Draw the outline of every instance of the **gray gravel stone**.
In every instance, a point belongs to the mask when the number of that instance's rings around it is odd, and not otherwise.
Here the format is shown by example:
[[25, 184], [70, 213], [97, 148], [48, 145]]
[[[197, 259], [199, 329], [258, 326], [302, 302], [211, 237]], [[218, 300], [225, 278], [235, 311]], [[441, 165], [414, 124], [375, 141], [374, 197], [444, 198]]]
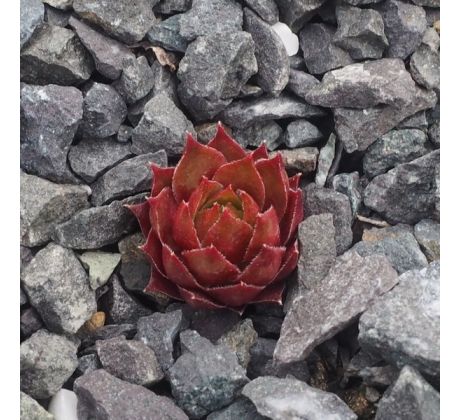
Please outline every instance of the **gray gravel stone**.
[[337, 395], [319, 390], [319, 389], [311, 387], [305, 383], [296, 379], [287, 378], [283, 379], [269, 376], [264, 376], [253, 380], [243, 388], [242, 394], [253, 402], [260, 414], [274, 420], [283, 420], [288, 419], [303, 418], [311, 420], [322, 420], [328, 418], [340, 420], [356, 420], [357, 416]]
[[21, 85], [21, 140], [21, 167], [29, 173], [41, 176], [56, 182], [66, 182], [77, 183], [76, 179], [67, 166], [67, 154], [82, 117], [83, 98], [81, 92], [73, 87], [63, 87], [54, 85], [42, 86]]
[[322, 74], [330, 70], [345, 66], [354, 63], [348, 52], [337, 46], [333, 43], [335, 30], [332, 26], [321, 23], [308, 24], [303, 28], [299, 34], [299, 38], [300, 46], [303, 52], [308, 72], [312, 74]]
[[428, 133], [429, 139], [434, 146], [438, 148], [440, 147], [440, 123], [439, 121], [435, 121], [430, 127], [428, 131]]
[[306, 67], [304, 59], [299, 55], [289, 56], [290, 65], [291, 69], [305, 71]]
[[307, 104], [299, 99], [283, 93], [277, 97], [272, 97], [266, 96], [250, 100], [241, 100], [235, 101], [220, 114], [220, 119], [225, 123], [232, 127], [245, 128], [257, 122], [271, 120], [290, 118], [301, 118], [320, 117], [325, 115], [325, 112], [320, 108]]
[[355, 218], [362, 206], [362, 190], [360, 182], [359, 173], [355, 171], [351, 173], [343, 173], [336, 175], [332, 178], [332, 188], [336, 191], [346, 195], [349, 198], [352, 212], [353, 219]]
[[105, 325], [92, 331], [85, 330], [78, 332], [82, 339], [81, 347], [84, 348], [87, 354], [95, 354], [96, 350], [95, 345], [96, 341], [101, 340], [107, 340], [118, 337], [122, 336], [128, 339], [132, 339], [136, 332], [136, 328], [135, 324], [119, 324], [115, 325]]
[[192, 0], [161, 0], [160, 2], [154, 5], [154, 11], [166, 14], [171, 14], [175, 12], [183, 12], [189, 10], [192, 4]]
[[69, 20], [72, 16], [72, 10], [61, 10], [57, 8], [45, 4], [45, 20], [48, 24], [56, 26], [64, 27], [64, 28], [68, 26]]
[[392, 289], [398, 282], [397, 274], [385, 257], [381, 255], [374, 255], [363, 258], [354, 251], [350, 251], [339, 258], [324, 279], [313, 289], [307, 291], [294, 301], [283, 323], [280, 338], [277, 344], [274, 355], [275, 360], [282, 364], [305, 359], [317, 345], [327, 340], [346, 327], [359, 315], [371, 306], [378, 297]]
[[121, 97], [113, 87], [100, 83], [93, 83], [89, 90], [85, 94], [83, 105], [83, 118], [81, 126], [83, 136], [102, 138], [111, 136], [117, 133], [127, 114], [127, 109], [126, 105]]
[[216, 310], [212, 311], [208, 310], [194, 310], [187, 306], [181, 308], [183, 309], [185, 315], [190, 321], [190, 329], [197, 331], [201, 336], [215, 343], [222, 336], [233, 328], [241, 320], [238, 314], [229, 310]]
[[49, 241], [55, 226], [67, 220], [76, 213], [81, 210], [89, 207], [88, 197], [91, 192], [90, 188], [81, 186], [56, 184], [49, 181], [32, 175], [28, 175], [21, 171], [20, 176], [20, 225], [21, 245], [32, 247], [44, 244]]
[[149, 419], [168, 420], [187, 420], [188, 418], [182, 410], [174, 404], [172, 400], [166, 397], [158, 395], [144, 387], [123, 381], [111, 375], [103, 369], [100, 369], [77, 378], [74, 384], [74, 390], [78, 398], [78, 419], [83, 420], [105, 420], [114, 419], [125, 420], [132, 419], [145, 420]]
[[[22, 289], [21, 287], [20, 292], [20, 305], [21, 307], [26, 304], [28, 303], [28, 299], [26, 295]], [[22, 263], [21, 265], [21, 273], [22, 271]]]
[[276, 24], [279, 20], [279, 13], [277, 5], [275, 0], [244, 0], [244, 3], [248, 6], [262, 18], [266, 22], [271, 25]]
[[196, 331], [188, 330], [180, 334], [182, 354], [168, 372], [168, 378], [171, 385], [173, 395], [177, 402], [192, 419], [199, 418], [232, 402], [243, 385], [248, 382], [245, 371], [239, 364], [236, 354], [225, 345], [215, 346], [205, 338], [200, 336]]
[[36, 401], [25, 393], [21, 391], [20, 394], [20, 418], [24, 420], [54, 420], [54, 416], [48, 412]]
[[38, 331], [21, 344], [20, 356], [21, 372], [21, 390], [35, 399], [45, 399], [54, 395], [70, 377], [75, 370], [78, 364], [76, 355], [77, 351], [78, 343], [62, 336], [51, 333], [44, 329]]
[[415, 237], [428, 260], [430, 262], [440, 259], [440, 224], [432, 220], [428, 219], [422, 220], [414, 226], [414, 233]]
[[245, 84], [241, 89], [239, 94], [236, 98], [256, 98], [262, 96], [264, 93], [263, 89], [256, 85], [249, 84]]
[[398, 57], [405, 60], [409, 55], [413, 53], [420, 43], [427, 26], [426, 14], [423, 8], [412, 4], [396, 0], [389, 0], [379, 4], [375, 7], [382, 15], [385, 26], [385, 34], [389, 42], [389, 47], [385, 54], [390, 57]]
[[126, 159], [132, 156], [130, 144], [123, 144], [115, 142], [112, 138], [102, 139], [90, 138], [86, 138], [81, 140], [78, 144], [71, 146], [68, 155], [68, 159], [70, 166], [75, 173], [88, 183], [92, 183], [106, 171]]
[[287, 85], [287, 89], [303, 99], [305, 99], [307, 94], [311, 88], [312, 88], [321, 82], [315, 77], [305, 72], [294, 69], [291, 67], [289, 75], [289, 80]]
[[410, 129], [417, 128], [423, 130], [424, 130], [429, 127], [428, 126], [427, 114], [425, 110], [422, 110], [408, 117], [400, 123], [398, 124], [397, 128], [400, 129]]
[[43, 3], [45, 3], [55, 8], [62, 10], [67, 10], [72, 8], [72, 6], [73, 0], [44, 0]]
[[25, 339], [29, 337], [37, 331], [44, 327], [44, 324], [36, 310], [32, 306], [23, 312], [20, 317], [20, 325], [21, 339]]
[[289, 148], [299, 148], [305, 146], [311, 146], [316, 144], [319, 140], [323, 138], [323, 135], [317, 127], [308, 121], [303, 119], [299, 119], [292, 122], [288, 124], [284, 133], [283, 140], [284, 144]]
[[296, 33], [317, 11], [327, 0], [275, 0], [278, 6], [280, 14], [280, 20], [285, 23]]
[[182, 112], [167, 95], [163, 91], [151, 99], [145, 106], [144, 114], [139, 123], [133, 131], [132, 136], [132, 151], [136, 154], [140, 154], [152, 152], [164, 149], [168, 155], [177, 155], [181, 154], [184, 146], [184, 136], [187, 131], [196, 137], [196, 134], [192, 124]]
[[21, 48], [30, 38], [34, 32], [36, 28], [42, 24], [44, 17], [44, 8], [43, 4], [41, 0], [21, 0], [20, 5], [20, 44]]
[[273, 30], [270, 25], [257, 16], [251, 9], [245, 7], [244, 12], [244, 29], [251, 34], [255, 44], [255, 54], [257, 61], [257, 81], [264, 91], [277, 97], [286, 86], [289, 80], [289, 73], [290, 69], [287, 51], [281, 39]]
[[58, 333], [74, 334], [96, 311], [96, 304], [94, 292], [90, 289], [86, 273], [73, 252], [54, 243], [50, 243], [43, 249], [38, 252], [22, 274], [22, 285], [28, 296], [31, 304], [38, 312], [49, 329]]
[[89, 79], [94, 68], [94, 64], [90, 55], [83, 46], [75, 33], [68, 29], [63, 28], [46, 24], [43, 24], [30, 41], [21, 51], [21, 81], [32, 84], [38, 84], [77, 85]]
[[409, 162], [430, 152], [432, 149], [428, 146], [427, 135], [422, 131], [418, 129], [404, 129], [400, 130], [392, 130], [384, 135], [367, 149], [363, 159], [363, 171], [369, 179], [384, 173], [398, 165], [404, 163]]
[[154, 153], [149, 153], [131, 158], [120, 163], [105, 173], [92, 184], [92, 193], [91, 202], [96, 206], [104, 205], [116, 199], [120, 199], [130, 195], [150, 190], [152, 181], [152, 172], [150, 166], [151, 162], [163, 167], [167, 166], [167, 156], [164, 150], [160, 150]]
[[176, 14], [162, 21], [156, 22], [147, 34], [147, 38], [152, 45], [161, 47], [171, 51], [185, 52], [187, 48], [188, 42], [185, 38], [180, 35], [180, 24], [181, 14]]
[[275, 150], [282, 142], [282, 137], [283, 129], [274, 121], [268, 121], [264, 121], [258, 122], [244, 129], [235, 129], [233, 132], [233, 136], [242, 146], [246, 147], [250, 146], [257, 147], [264, 142], [269, 150]]
[[412, 76], [416, 82], [428, 89], [434, 89], [439, 91], [440, 85], [440, 55], [437, 49], [433, 49], [429, 46], [423, 43], [422, 43], [412, 55], [410, 61], [410, 69]]
[[164, 376], [153, 350], [143, 343], [136, 340], [127, 340], [123, 335], [115, 338], [104, 340], [100, 340], [96, 342], [97, 353], [104, 369], [111, 374], [125, 381], [139, 385], [148, 386], [152, 385], [160, 381]]
[[440, 0], [411, 0], [417, 5], [426, 7], [439, 8], [440, 6]]
[[375, 302], [360, 318], [359, 327], [359, 340], [363, 348], [379, 355], [387, 361], [400, 367], [409, 364], [423, 373], [430, 376], [439, 376], [440, 368], [440, 331], [439, 262], [433, 262], [427, 267], [419, 271], [415, 270], [409, 271], [399, 276], [399, 285]]
[[133, 129], [131, 126], [125, 125], [122, 124], [118, 130], [116, 138], [117, 142], [126, 144], [127, 143], [128, 143], [131, 138], [132, 133]]
[[390, 223], [403, 223], [414, 224], [425, 218], [430, 218], [437, 215], [437, 204], [439, 200], [439, 149], [410, 162], [399, 165], [385, 174], [379, 175], [373, 179], [364, 191], [364, 202], [367, 207], [379, 213]]
[[387, 390], [378, 404], [376, 416], [376, 420], [425, 420], [438, 419], [440, 416], [440, 394], [427, 382], [423, 378], [416, 370], [409, 366], [405, 366], [402, 370], [396, 382]]
[[212, 118], [230, 104], [231, 100], [238, 95], [242, 87], [252, 75], [256, 73], [258, 67], [255, 54], [258, 39], [253, 40], [250, 34], [240, 31], [231, 33], [214, 34], [200, 37], [188, 46], [186, 53], [179, 66], [177, 76], [181, 82], [178, 88], [178, 93], [181, 101], [195, 118], [200, 121]]
[[318, 159], [316, 175], [315, 180], [316, 185], [320, 187], [324, 187], [327, 178], [335, 156], [336, 142], [336, 135], [332, 132], [327, 142], [320, 150]]
[[351, 57], [358, 60], [367, 59], [378, 59], [382, 57], [384, 51], [389, 45], [384, 32], [384, 23], [382, 17], [377, 11], [370, 9], [361, 9], [357, 7], [345, 6], [340, 6], [336, 8], [338, 28], [334, 38], [334, 44], [348, 51]]
[[266, 418], [258, 414], [255, 406], [247, 399], [243, 397], [238, 399], [227, 407], [221, 410], [212, 413], [206, 417], [206, 420], [232, 420], [236, 419], [243, 420], [262, 420], [266, 419]]
[[98, 32], [83, 22], [72, 16], [69, 20], [69, 24], [76, 32], [81, 42], [89, 52], [93, 58], [96, 70], [104, 76], [110, 79], [115, 80], [119, 78], [123, 69], [123, 61], [134, 57], [131, 51], [123, 44]]
[[381, 2], [385, 0], [343, 0], [343, 2], [351, 5], [358, 6], [365, 5], [376, 4]]
[[90, 353], [92, 354], [83, 355], [78, 358], [78, 363], [77, 372], [81, 375], [91, 372], [98, 369], [102, 368], [102, 366], [97, 355], [98, 354]]
[[[297, 148], [292, 150], [283, 149], [276, 152], [281, 154], [282, 158], [288, 172], [294, 174], [300, 172], [304, 174], [311, 173], [315, 171], [319, 152], [317, 148], [311, 147], [305, 147], [301, 148]], [[272, 152], [271, 157], [275, 156]]]
[[152, 10], [151, 1], [147, 0], [133, 0], [128, 3], [124, 0], [99, 1], [95, 0], [74, 0], [73, 7], [76, 13], [81, 17], [89, 22], [102, 28], [105, 32], [126, 44], [129, 45], [141, 40], [153, 24], [155, 17]]
[[241, 5], [234, 0], [194, 0], [191, 9], [185, 13], [181, 15], [180, 24], [180, 35], [186, 39], [191, 41], [200, 36], [222, 34], [227, 34], [237, 32], [242, 30], [243, 16]]
[[89, 282], [92, 289], [94, 290], [106, 284], [116, 267], [120, 261], [120, 254], [100, 251], [88, 251], [79, 256], [79, 258], [82, 263], [89, 272]]

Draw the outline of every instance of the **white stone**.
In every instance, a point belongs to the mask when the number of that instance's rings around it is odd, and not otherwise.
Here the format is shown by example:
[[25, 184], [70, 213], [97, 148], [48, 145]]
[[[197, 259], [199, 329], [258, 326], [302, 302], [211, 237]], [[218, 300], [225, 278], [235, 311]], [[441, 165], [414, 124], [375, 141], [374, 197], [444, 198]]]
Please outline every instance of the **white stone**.
[[75, 393], [69, 390], [65, 389], [60, 389], [53, 397], [49, 405], [48, 410], [54, 416], [55, 420], [78, 420], [77, 409], [77, 398]]
[[299, 49], [299, 40], [296, 34], [292, 32], [289, 26], [282, 22], [278, 22], [271, 26], [274, 31], [281, 39], [286, 49], [289, 56], [293, 56], [296, 55]]
[[99, 251], [87, 251], [78, 257], [85, 267], [89, 269], [89, 282], [92, 289], [95, 290], [103, 285], [108, 281], [114, 270], [120, 261], [121, 255], [117, 253], [111, 253]]

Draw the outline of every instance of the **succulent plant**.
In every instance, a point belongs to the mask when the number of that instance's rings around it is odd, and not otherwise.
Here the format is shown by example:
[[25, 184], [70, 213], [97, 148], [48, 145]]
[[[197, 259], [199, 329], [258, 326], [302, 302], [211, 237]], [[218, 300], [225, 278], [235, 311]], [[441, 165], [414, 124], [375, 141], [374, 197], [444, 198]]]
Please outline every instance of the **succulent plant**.
[[241, 313], [248, 303], [271, 302], [281, 303], [285, 278], [296, 268], [298, 257], [298, 247], [296, 237], [297, 226], [303, 218], [302, 192], [298, 187], [300, 174], [288, 178], [280, 153], [269, 159], [265, 143], [253, 151], [247, 152], [225, 132], [223, 126], [219, 122], [215, 137], [206, 145], [200, 144], [188, 133], [184, 152], [176, 167], [160, 167], [152, 164], [153, 180], [151, 195], [144, 203], [128, 206], [137, 218], [146, 241], [141, 248], [148, 257], [152, 267], [150, 280], [144, 293], [162, 293], [179, 300], [184, 300], [193, 307], [210, 309], [229, 308]]

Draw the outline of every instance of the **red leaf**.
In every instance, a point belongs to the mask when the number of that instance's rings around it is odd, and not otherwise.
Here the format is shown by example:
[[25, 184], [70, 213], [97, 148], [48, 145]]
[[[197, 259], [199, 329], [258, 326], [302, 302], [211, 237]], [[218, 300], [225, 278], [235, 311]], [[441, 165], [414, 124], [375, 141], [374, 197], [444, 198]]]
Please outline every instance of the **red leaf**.
[[127, 209], [131, 211], [137, 219], [144, 237], [148, 236], [151, 226], [149, 217], [149, 213], [150, 207], [148, 201], [145, 201], [139, 204], [129, 205], [124, 205]]
[[215, 181], [210, 180], [205, 177], [203, 177], [197, 189], [192, 193], [188, 202], [191, 217], [194, 218], [196, 214], [207, 201], [213, 196], [223, 189], [223, 186], [219, 183]]
[[285, 286], [285, 283], [275, 283], [277, 284], [272, 284], [267, 287], [258, 295], [253, 299], [252, 299], [250, 303], [273, 303], [282, 304], [282, 297]]
[[252, 196], [262, 209], [265, 197], [264, 185], [260, 176], [250, 155], [248, 156], [240, 160], [228, 163], [220, 167], [213, 176], [213, 180], [220, 182], [223, 186], [232, 185], [235, 190], [240, 189], [245, 191]]
[[199, 287], [193, 275], [192, 275], [184, 264], [170, 248], [164, 245], [162, 254], [163, 264], [167, 277], [176, 284], [183, 287], [188, 288], [195, 289]]
[[255, 150], [251, 152], [251, 155], [254, 161], [256, 161], [260, 159], [268, 159], [269, 157], [267, 148], [265, 142], [264, 142], [259, 146]]
[[256, 286], [252, 285], [248, 285], [244, 283], [238, 283], [231, 285], [222, 287], [212, 288], [207, 290], [207, 294], [208, 294], [220, 303], [221, 303], [230, 307], [236, 307], [244, 305], [251, 301], [254, 298], [263, 290], [263, 287]]
[[241, 200], [237, 194], [233, 191], [232, 185], [228, 185], [222, 190], [210, 198], [210, 202], [215, 202], [224, 206], [228, 203], [232, 204], [238, 209], [242, 209], [242, 205]]
[[161, 242], [157, 236], [157, 235], [152, 228], [149, 233], [146, 241], [143, 245], [138, 248], [144, 252], [144, 253], [148, 258], [153, 266], [163, 275], [165, 274], [162, 261], [162, 246]]
[[225, 258], [217, 249], [217, 248], [211, 245], [211, 246], [204, 248], [185, 251], [182, 254], [185, 263], [189, 269], [195, 276], [198, 283], [204, 287], [211, 287], [234, 282], [236, 278], [240, 273], [239, 269]]
[[217, 127], [217, 131], [215, 137], [207, 145], [217, 150], [223, 154], [228, 162], [238, 160], [244, 158], [246, 154], [245, 150], [231, 137], [227, 134], [221, 122], [218, 122]]
[[166, 187], [171, 187], [173, 174], [174, 174], [175, 167], [168, 167], [164, 168], [159, 166], [155, 164], [152, 164], [151, 167], [153, 174], [153, 180], [151, 192], [151, 196], [154, 197], [161, 192], [162, 189]]
[[303, 219], [303, 209], [302, 194], [302, 190], [299, 189], [295, 190], [290, 189], [288, 195], [288, 204], [286, 212], [284, 217], [281, 221], [280, 225], [281, 237], [281, 243], [285, 245], [290, 242], [296, 231], [298, 225]]
[[259, 207], [253, 198], [246, 192], [242, 190], [238, 190], [237, 193], [242, 201], [243, 215], [243, 220], [252, 226], [255, 224], [256, 219], [257, 215], [260, 211]]
[[143, 293], [150, 294], [160, 293], [175, 299], [182, 300], [182, 298], [177, 287], [172, 283], [156, 271], [154, 267], [152, 266], [150, 279], [149, 282], [145, 288]]
[[178, 208], [175, 216], [172, 230], [172, 234], [175, 242], [180, 248], [185, 249], [192, 249], [200, 247], [200, 243], [190, 214], [189, 209], [188, 203], [182, 201]]
[[174, 199], [171, 188], [166, 187], [155, 197], [147, 198], [150, 206], [150, 221], [153, 229], [162, 243], [168, 244], [171, 248], [175, 248], [172, 236], [172, 228], [173, 222], [177, 208], [177, 205]]
[[282, 265], [273, 282], [277, 282], [286, 278], [290, 274], [294, 271], [297, 266], [298, 259], [299, 255], [298, 244], [297, 239], [286, 251]]
[[217, 303], [213, 301], [208, 297], [204, 294], [199, 292], [196, 290], [191, 291], [178, 286], [179, 292], [184, 300], [194, 309], [208, 309], [212, 310], [225, 308], [225, 306]]
[[210, 147], [202, 145], [195, 140], [191, 134], [188, 134], [184, 153], [177, 166], [174, 173], [172, 183], [172, 187], [176, 201], [188, 200], [191, 194], [198, 186], [203, 176], [210, 178], [213, 176], [217, 169], [226, 163], [225, 157], [218, 151]]
[[286, 249], [283, 247], [272, 247], [267, 245], [263, 245], [261, 250], [258, 254], [245, 269], [238, 278], [239, 281], [248, 284], [260, 286], [265, 286], [273, 280], [278, 272]]
[[289, 178], [289, 187], [294, 190], [296, 190], [299, 186], [300, 179], [302, 174], [301, 173], [297, 173], [297, 174]]

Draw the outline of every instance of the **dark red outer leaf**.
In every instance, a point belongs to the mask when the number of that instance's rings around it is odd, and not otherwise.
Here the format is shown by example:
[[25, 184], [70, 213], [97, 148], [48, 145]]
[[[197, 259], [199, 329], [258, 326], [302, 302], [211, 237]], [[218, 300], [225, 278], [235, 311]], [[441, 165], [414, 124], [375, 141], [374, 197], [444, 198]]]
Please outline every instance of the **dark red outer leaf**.
[[150, 280], [143, 292], [149, 294], [161, 293], [174, 299], [183, 300], [182, 296], [180, 294], [178, 289], [175, 285], [165, 278], [158, 273], [152, 265]]
[[255, 201], [249, 194], [242, 190], [238, 190], [237, 193], [242, 201], [243, 213], [243, 220], [252, 226], [255, 224], [256, 219], [257, 215], [260, 211], [259, 207]]
[[272, 247], [267, 245], [263, 245], [262, 248], [258, 254], [244, 270], [238, 278], [239, 281], [248, 284], [259, 286], [265, 286], [273, 280], [279, 271], [284, 254], [286, 250], [284, 247]]
[[290, 242], [294, 235], [296, 231], [298, 225], [303, 219], [303, 210], [302, 193], [301, 189], [295, 190], [290, 189], [288, 195], [288, 204], [286, 213], [283, 219], [280, 224], [281, 239], [281, 243], [285, 245]]
[[191, 217], [194, 219], [197, 212], [209, 199], [223, 189], [223, 186], [219, 183], [215, 181], [210, 180], [203, 176], [197, 189], [192, 193], [188, 202]]
[[297, 173], [297, 174], [289, 178], [289, 187], [294, 190], [295, 190], [299, 187], [300, 179], [302, 174], [301, 173]]
[[238, 283], [232, 285], [215, 288], [211, 288], [206, 291], [208, 295], [209, 295], [219, 302], [230, 307], [236, 307], [245, 305], [258, 295], [263, 289], [263, 287], [256, 286], [252, 285], [248, 285], [244, 283]]
[[153, 180], [151, 192], [151, 196], [154, 197], [161, 192], [164, 187], [171, 187], [173, 174], [174, 174], [175, 167], [168, 167], [164, 168], [159, 166], [155, 164], [151, 164], [151, 169], [153, 173]]
[[213, 180], [220, 182], [223, 186], [232, 185], [235, 190], [240, 189], [245, 191], [252, 196], [257, 203], [262, 208], [265, 198], [265, 191], [263, 182], [261, 177], [257, 171], [253, 160], [249, 154], [248, 156], [240, 160], [228, 163], [220, 167], [215, 173], [213, 177]]
[[196, 214], [194, 223], [197, 234], [200, 241], [203, 241], [203, 239], [206, 234], [211, 227], [211, 226], [215, 224], [219, 218], [221, 213], [221, 206], [216, 203], [211, 207], [200, 211]]
[[159, 273], [165, 276], [165, 273], [163, 265], [162, 256], [162, 249], [163, 247], [161, 243], [153, 229], [151, 229], [147, 237], [146, 241], [143, 245], [138, 248], [143, 251], [150, 261], [152, 265], [156, 268]]
[[150, 219], [149, 214], [150, 207], [148, 201], [145, 201], [139, 204], [129, 205], [125, 204], [124, 207], [131, 211], [137, 219], [144, 237], [147, 237], [151, 227]]
[[272, 284], [268, 286], [258, 295], [249, 303], [271, 303], [282, 304], [282, 297], [285, 286], [285, 283], [281, 282], [281, 283]]
[[275, 283], [286, 278], [290, 274], [294, 271], [297, 266], [299, 256], [298, 243], [295, 239], [294, 243], [289, 246], [286, 252], [280, 269], [278, 273], [277, 273], [273, 282]]
[[150, 206], [150, 220], [152, 228], [156, 233], [161, 242], [167, 244], [174, 249], [174, 242], [172, 236], [172, 227], [177, 207], [171, 188], [166, 187], [155, 197], [148, 198], [148, 202]]
[[245, 157], [246, 153], [242, 147], [231, 137], [227, 134], [221, 122], [218, 122], [217, 127], [217, 131], [215, 137], [207, 145], [217, 150], [222, 153], [228, 162], [229, 162], [241, 159]]
[[250, 154], [255, 162], [256, 161], [260, 159], [267, 159], [270, 157], [269, 156], [265, 141], [262, 144], [257, 147], [257, 149], [256, 149], [250, 153]]
[[200, 247], [200, 243], [198, 239], [197, 233], [194, 226], [193, 221], [190, 215], [188, 203], [182, 201], [177, 210], [174, 220], [173, 224], [172, 233], [175, 243], [182, 249], [192, 249]]
[[169, 247], [165, 246], [164, 245], [162, 254], [163, 260], [163, 264], [164, 268], [167, 278], [174, 282], [176, 284], [183, 287], [190, 289], [196, 289], [200, 287], [197, 283], [195, 278], [189, 271], [182, 261], [178, 257]]
[[184, 153], [177, 166], [174, 173], [172, 183], [172, 188], [175, 197], [178, 202], [183, 200], [187, 201], [192, 193], [198, 186], [203, 176], [210, 178], [213, 176], [217, 169], [226, 163], [225, 157], [217, 150], [207, 146], [202, 145], [195, 140], [191, 134], [188, 133]]
[[181, 296], [192, 308], [197, 309], [208, 309], [212, 310], [225, 308], [225, 305], [221, 305], [211, 300], [204, 294], [196, 290], [192, 291], [178, 286], [178, 289]]

